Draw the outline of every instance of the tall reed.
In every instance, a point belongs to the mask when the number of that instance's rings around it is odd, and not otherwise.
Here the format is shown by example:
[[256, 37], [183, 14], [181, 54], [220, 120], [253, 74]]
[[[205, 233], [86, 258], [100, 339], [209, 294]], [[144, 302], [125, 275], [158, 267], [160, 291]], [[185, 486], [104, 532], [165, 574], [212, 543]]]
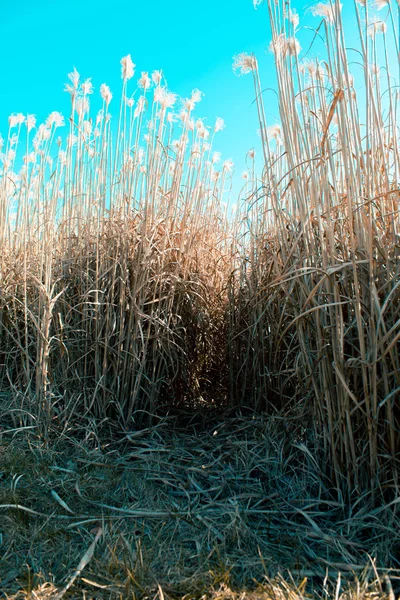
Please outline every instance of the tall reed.
[[[229, 228], [221, 197], [233, 164], [227, 160], [218, 171], [219, 153], [212, 153], [211, 141], [224, 124], [219, 117], [212, 129], [193, 116], [202, 93], [195, 89], [189, 99], [184, 99], [179, 113], [172, 112], [179, 99], [166, 88], [161, 72], [143, 73], [138, 83], [139, 98], [134, 102], [127, 90], [135, 68], [129, 56], [122, 58], [122, 94], [117, 125], [113, 129], [110, 110], [112, 92], [104, 83], [100, 89], [103, 105], [97, 115], [91, 116], [89, 100], [93, 90], [91, 80], [81, 81], [76, 70], [70, 74], [66, 90], [71, 96], [70, 130], [65, 142], [57, 134], [65, 119], [58, 113], [52, 113], [33, 135], [34, 117], [12, 114], [5, 148], [0, 193], [1, 280], [0, 333], [2, 352], [1, 386], [18, 393], [23, 407], [47, 433], [52, 418], [68, 422], [70, 416], [94, 414], [97, 419], [118, 418], [124, 427], [149, 419], [161, 403], [203, 401], [210, 396], [209, 371], [224, 372], [220, 354], [214, 354], [223, 325], [224, 288], [230, 266]], [[21, 170], [15, 174], [20, 151], [25, 152]]]
[[[314, 13], [322, 18], [318, 32], [324, 35], [326, 59], [301, 61], [297, 33], [299, 18], [288, 2], [267, 2], [278, 86], [278, 101], [281, 124], [268, 127], [256, 57], [243, 54], [236, 57], [235, 67], [253, 76], [265, 162], [261, 191], [254, 180], [242, 210], [247, 236], [246, 259], [231, 292], [231, 358], [235, 375], [232, 390], [240, 404], [252, 397], [253, 406], [263, 401], [269, 409], [284, 408], [288, 417], [312, 423], [321, 452], [321, 458], [341, 495], [359, 494], [369, 490], [373, 499], [378, 489], [391, 497], [398, 493], [400, 401], [400, 342], [399, 131], [399, 95], [390, 73], [385, 24], [377, 20], [367, 27], [363, 26], [369, 19], [367, 3], [355, 3], [364, 78], [363, 91], [357, 92], [350, 69], [339, 2], [316, 5]], [[376, 63], [378, 36], [382, 37], [386, 64], [380, 69]]]

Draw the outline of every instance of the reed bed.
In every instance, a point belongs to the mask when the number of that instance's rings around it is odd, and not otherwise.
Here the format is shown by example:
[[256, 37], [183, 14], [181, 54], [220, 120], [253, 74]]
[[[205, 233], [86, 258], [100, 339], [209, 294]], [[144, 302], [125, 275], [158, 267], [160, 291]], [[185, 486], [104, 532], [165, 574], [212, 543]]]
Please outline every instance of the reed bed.
[[[382, 19], [371, 23], [366, 2], [354, 3], [360, 44], [357, 50], [363, 73], [356, 83], [351, 74], [340, 3], [317, 4], [313, 11], [320, 21], [314, 37], [323, 36], [326, 53], [324, 59], [302, 61], [298, 39], [299, 17], [285, 2], [267, 2], [273, 39], [270, 48], [275, 57], [280, 123], [268, 127], [264, 93], [256, 57], [244, 54], [237, 56], [234, 67], [253, 76], [265, 162], [262, 180], [253, 179], [249, 174], [239, 227], [245, 240], [241, 248], [243, 259], [230, 288], [229, 317], [231, 392], [239, 406], [245, 402], [270, 412], [285, 408], [287, 415], [310, 425], [338, 492], [348, 498], [370, 493], [371, 501], [398, 498], [400, 365], [400, 342], [399, 131], [399, 94], [390, 72], [386, 24]], [[375, 62], [380, 47], [384, 49], [385, 64], [380, 69]], [[395, 8], [387, 4], [389, 24]], [[397, 29], [393, 29], [394, 47], [398, 49]]]
[[[0, 186], [0, 389], [14, 404], [10, 411], [14, 428], [33, 428], [47, 445], [54, 433], [68, 435], [82, 423], [96, 422], [96, 430], [113, 422], [123, 431], [149, 426], [172, 408], [183, 410], [234, 408], [284, 416], [287, 436], [301, 428], [302, 444], [311, 453], [340, 506], [364, 506], [367, 514], [383, 505], [391, 516], [385, 527], [392, 528], [398, 519], [400, 352], [399, 95], [389, 69], [386, 22], [371, 21], [366, 3], [355, 2], [363, 82], [353, 83], [339, 2], [317, 5], [314, 11], [320, 22], [315, 34], [324, 39], [325, 59], [302, 61], [298, 39], [299, 18], [284, 1], [267, 2], [278, 86], [280, 125], [268, 126], [262, 79], [255, 56], [239, 54], [234, 67], [253, 76], [264, 166], [261, 176], [256, 176], [252, 153], [240, 206], [233, 217], [223, 203], [233, 166], [229, 159], [218, 168], [219, 153], [212, 150], [215, 135], [224, 126], [221, 118], [210, 128], [193, 115], [202, 93], [195, 89], [177, 113], [178, 98], [168, 90], [162, 72], [141, 75], [135, 97], [127, 93], [135, 68], [129, 55], [121, 60], [122, 89], [116, 125], [111, 118], [112, 92], [104, 83], [101, 87], [102, 108], [93, 116], [90, 106], [92, 83], [72, 71], [66, 90], [72, 98], [67, 137], [58, 136], [64, 117], [54, 112], [37, 128], [33, 115], [12, 115], [3, 150]], [[395, 23], [397, 7], [384, 3], [389, 25]], [[381, 47], [385, 62], [381, 68], [375, 63]], [[397, 30], [393, 27], [394, 45], [398, 46]]]
[[[230, 235], [226, 211], [221, 205], [222, 192], [232, 167], [228, 160], [217, 170], [220, 154], [211, 150], [211, 140], [224, 125], [220, 117], [213, 128], [206, 127], [201, 119], [193, 120], [193, 112], [202, 95], [197, 89], [184, 101], [178, 116], [171, 111], [178, 98], [166, 88], [161, 72], [143, 73], [138, 85], [139, 99], [127, 98], [128, 81], [135, 71], [130, 56], [122, 59], [122, 96], [116, 133], [112, 130], [109, 106], [113, 96], [107, 85], [100, 86], [103, 106], [93, 118], [90, 112], [91, 82], [72, 72], [66, 89], [71, 95], [70, 131], [65, 142], [56, 134], [64, 122], [61, 115], [53, 112], [32, 137], [33, 116], [12, 115], [5, 149], [1, 187], [1, 240], [4, 250], [1, 261], [1, 292], [2, 388], [17, 394], [22, 407], [42, 429], [45, 439], [52, 418], [65, 422], [73, 416], [92, 414], [99, 419], [112, 416], [124, 425], [148, 419], [162, 403], [214, 402], [222, 397], [222, 384], [209, 391], [210, 372], [216, 371], [223, 377], [223, 351], [219, 349], [223, 320], [224, 290], [231, 266]], [[18, 175], [14, 172], [19, 150], [29, 149], [23, 157], [23, 165]]]

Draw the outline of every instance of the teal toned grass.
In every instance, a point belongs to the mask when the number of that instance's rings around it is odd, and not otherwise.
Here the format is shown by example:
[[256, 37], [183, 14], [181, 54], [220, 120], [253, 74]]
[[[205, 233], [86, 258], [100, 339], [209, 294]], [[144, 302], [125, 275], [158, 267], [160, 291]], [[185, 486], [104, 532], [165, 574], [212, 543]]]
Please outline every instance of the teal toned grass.
[[[36, 128], [33, 116], [13, 115], [3, 149], [0, 193], [0, 390], [13, 403], [11, 428], [33, 430], [45, 444], [88, 423], [99, 438], [111, 423], [121, 433], [155, 424], [160, 416], [175, 410], [253, 409], [271, 417], [283, 414], [289, 429], [300, 424], [306, 433], [304, 439], [341, 505], [357, 502], [368, 512], [390, 506], [393, 523], [398, 519], [400, 395], [399, 174], [399, 94], [389, 69], [386, 26], [363, 27], [369, 8], [355, 4], [363, 80], [354, 85], [339, 3], [316, 6], [314, 13], [322, 19], [318, 29], [325, 42], [325, 55], [314, 62], [301, 60], [296, 18], [280, 0], [268, 3], [277, 78], [280, 124], [271, 127], [256, 57], [242, 54], [235, 58], [235, 67], [253, 78], [264, 166], [257, 175], [253, 153], [248, 153], [248, 171], [236, 211], [223, 205], [233, 166], [229, 159], [218, 166], [219, 156], [211, 148], [222, 121], [209, 128], [193, 115], [202, 93], [197, 90], [181, 102], [167, 89], [161, 73], [142, 74], [136, 92], [131, 87], [134, 66], [129, 56], [122, 59], [122, 82], [115, 127], [110, 113], [116, 102], [107, 86], [100, 87], [103, 106], [96, 114], [91, 113], [92, 84], [72, 72], [67, 88], [72, 100], [66, 136], [59, 136], [64, 119], [56, 112]], [[383, 49], [384, 65], [377, 66], [378, 44]], [[388, 24], [396, 22], [390, 5]]]

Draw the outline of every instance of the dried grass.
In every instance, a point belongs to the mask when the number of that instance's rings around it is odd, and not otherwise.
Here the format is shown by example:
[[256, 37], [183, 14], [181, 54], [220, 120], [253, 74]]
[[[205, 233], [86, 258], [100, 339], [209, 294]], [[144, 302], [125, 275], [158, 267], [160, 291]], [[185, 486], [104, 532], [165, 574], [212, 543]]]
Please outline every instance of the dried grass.
[[[11, 598], [22, 597], [35, 588], [36, 597], [45, 598], [62, 591], [72, 579], [80, 562], [84, 565], [64, 596], [72, 598], [88, 597], [105, 598], [155, 597], [160, 587], [165, 598], [197, 597], [292, 598], [329, 597], [338, 584], [338, 598], [385, 598], [384, 574], [388, 573], [395, 589], [400, 570], [381, 568], [397, 562], [400, 530], [391, 505], [368, 513], [357, 501], [351, 507], [338, 503], [334, 492], [318, 466], [313, 451], [301, 439], [301, 431], [293, 432], [289, 441], [284, 434], [284, 420], [222, 415], [213, 422], [182, 423], [178, 418], [164, 419], [148, 430], [128, 432], [119, 442], [99, 443], [93, 432], [92, 443], [78, 443], [79, 430], [72, 439], [64, 435], [47, 450], [32, 434], [28, 437], [22, 432], [2, 436], [2, 491], [0, 506], [3, 516], [2, 535], [3, 555], [0, 574], [3, 591]], [[91, 560], [81, 562], [100, 530]], [[380, 584], [383, 592], [376, 594]]]

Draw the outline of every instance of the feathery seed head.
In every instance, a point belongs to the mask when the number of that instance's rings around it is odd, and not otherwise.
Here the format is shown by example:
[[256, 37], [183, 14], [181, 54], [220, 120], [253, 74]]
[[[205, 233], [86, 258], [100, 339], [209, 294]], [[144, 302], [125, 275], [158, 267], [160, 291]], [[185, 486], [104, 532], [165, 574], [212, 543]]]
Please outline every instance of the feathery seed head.
[[232, 159], [228, 159], [224, 161], [223, 166], [223, 170], [228, 172], [232, 172], [234, 167], [234, 163], [233, 163]]
[[89, 95], [93, 93], [93, 85], [90, 77], [83, 82], [81, 87], [82, 89], [82, 93], [85, 95]]
[[270, 50], [274, 53], [277, 58], [281, 57], [283, 58], [287, 56], [295, 56], [299, 54], [301, 49], [300, 44], [296, 37], [292, 37], [286, 38], [285, 34], [281, 34], [274, 39], [276, 40], [272, 40], [270, 44]]
[[158, 70], [154, 70], [152, 73], [151, 77], [153, 81], [156, 86], [160, 85], [160, 84], [162, 77], [162, 71]]
[[25, 120], [25, 116], [21, 113], [17, 113], [19, 114], [14, 114], [10, 115], [8, 120], [9, 122], [9, 128], [11, 129], [17, 126], [17, 125], [21, 125]]
[[281, 135], [281, 128], [279, 124], [275, 124], [275, 125], [269, 127], [267, 132], [269, 141], [270, 140], [274, 138], [279, 145], [282, 142]]
[[221, 152], [215, 151], [212, 156], [212, 164], [216, 164], [220, 162], [221, 158]]
[[100, 94], [107, 107], [110, 103], [112, 99], [113, 96], [109, 86], [104, 83], [100, 85]]
[[299, 23], [299, 16], [297, 12], [295, 10], [289, 9], [288, 14], [288, 18], [294, 29], [295, 29], [298, 27]]
[[171, 107], [175, 104], [176, 100], [176, 95], [170, 92], [164, 87], [158, 86], [154, 91], [154, 101], [159, 103], [162, 109], [166, 109]]
[[135, 70], [134, 70], [136, 65], [132, 62], [131, 56], [129, 53], [128, 55], [122, 58], [120, 62], [121, 66], [121, 78], [125, 81], [130, 79], [133, 77]]
[[255, 156], [255, 151], [254, 149], [250, 149], [247, 154], [247, 155], [250, 159], [254, 160]]
[[55, 128], [60, 127], [65, 125], [64, 120], [64, 118], [61, 113], [57, 112], [58, 111], [54, 111], [47, 117], [46, 122], [46, 126], [50, 129], [54, 123]]
[[38, 128], [33, 140], [33, 146], [36, 151], [39, 149], [41, 143], [46, 140], [49, 139], [51, 132], [49, 128], [48, 128], [46, 124], [41, 124]]
[[148, 75], [148, 72], [143, 72], [141, 73], [141, 77], [138, 81], [138, 85], [146, 91], [151, 87], [151, 80]]
[[23, 160], [26, 165], [30, 163], [35, 163], [36, 161], [36, 154], [35, 152], [31, 152], [28, 154], [24, 155]]
[[234, 56], [233, 59], [233, 69], [235, 73], [240, 75], [249, 73], [252, 71], [257, 69], [257, 61], [255, 56], [245, 53], [241, 53]]
[[204, 93], [200, 91], [200, 90], [196, 88], [197, 89], [192, 90], [191, 100], [195, 103], [197, 103], [201, 101], [203, 96], [204, 96]]
[[382, 34], [386, 33], [387, 29], [387, 26], [385, 22], [381, 20], [375, 19], [375, 20], [371, 22], [368, 26], [368, 36], [372, 38], [373, 38], [377, 35], [376, 34], [382, 33]]
[[375, 6], [378, 11], [384, 8], [390, 4], [390, 0], [375, 0], [374, 5], [375, 3]]
[[325, 3], [321, 2], [317, 4], [313, 7], [311, 11], [314, 16], [321, 16], [325, 19], [330, 23], [334, 23], [336, 15], [336, 10], [341, 11], [342, 9], [342, 4], [338, 2], [336, 3], [333, 1], [329, 3]]
[[214, 128], [214, 132], [217, 132], [222, 130], [225, 128], [225, 124], [223, 119], [221, 117], [217, 117]]
[[12, 147], [17, 144], [18, 140], [18, 135], [14, 133], [9, 140], [9, 144], [11, 148]]
[[124, 96], [124, 101], [127, 107], [132, 108], [135, 102], [134, 98], [132, 97], [130, 97]]
[[36, 124], [36, 119], [35, 115], [31, 114], [28, 114], [26, 120], [26, 126], [29, 133], [35, 126]]
[[[74, 70], [70, 73], [68, 75], [68, 79], [71, 81], [72, 85], [72, 89], [75, 90], [78, 88], [79, 81], [80, 79], [80, 75], [77, 71], [75, 67], [74, 66]], [[67, 83], [67, 85], [66, 88], [68, 85]]]
[[92, 125], [91, 121], [87, 120], [86, 119], [83, 123], [83, 131], [84, 135], [89, 137], [92, 130]]
[[89, 99], [85, 96], [80, 96], [76, 99], [75, 108], [75, 109], [80, 119], [81, 118], [86, 114], [89, 113]]

